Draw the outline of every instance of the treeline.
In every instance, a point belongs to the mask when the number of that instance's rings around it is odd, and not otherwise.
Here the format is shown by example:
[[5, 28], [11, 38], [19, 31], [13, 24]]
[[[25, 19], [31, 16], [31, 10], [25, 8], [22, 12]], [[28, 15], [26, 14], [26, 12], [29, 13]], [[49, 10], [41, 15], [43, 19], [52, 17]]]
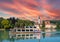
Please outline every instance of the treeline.
[[29, 20], [23, 20], [13, 17], [7, 18], [9, 19], [5, 19], [1, 17], [0, 18], [0, 29], [3, 28], [8, 29], [16, 27], [20, 28], [24, 28], [24, 26], [33, 26], [34, 24], [34, 22]]
[[51, 20], [50, 22], [54, 24], [59, 24], [60, 26], [60, 20]]

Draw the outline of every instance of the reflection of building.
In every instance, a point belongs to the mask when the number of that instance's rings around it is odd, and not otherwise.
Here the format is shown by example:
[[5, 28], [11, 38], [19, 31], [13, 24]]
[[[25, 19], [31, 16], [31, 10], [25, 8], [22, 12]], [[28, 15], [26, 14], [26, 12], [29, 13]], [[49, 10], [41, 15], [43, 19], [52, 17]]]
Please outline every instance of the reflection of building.
[[10, 34], [12, 33], [9, 34], [10, 38], [19, 39], [40, 39], [41, 36], [40, 33], [28, 33], [16, 34], [12, 34], [14, 33]]
[[[45, 32], [46, 32], [45, 35], [46, 37], [50, 37], [53, 33], [51, 32], [56, 32], [56, 29], [46, 29]], [[48, 32], [50, 33], [47, 33]]]

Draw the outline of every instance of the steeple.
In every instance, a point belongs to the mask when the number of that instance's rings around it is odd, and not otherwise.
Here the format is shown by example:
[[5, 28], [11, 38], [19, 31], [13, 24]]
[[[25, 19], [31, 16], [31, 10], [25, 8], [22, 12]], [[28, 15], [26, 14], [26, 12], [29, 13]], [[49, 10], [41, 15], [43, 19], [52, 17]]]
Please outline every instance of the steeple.
[[40, 16], [38, 16], [38, 19], [40, 19]]
[[39, 15], [38, 18], [38, 24], [41, 24], [41, 20]]

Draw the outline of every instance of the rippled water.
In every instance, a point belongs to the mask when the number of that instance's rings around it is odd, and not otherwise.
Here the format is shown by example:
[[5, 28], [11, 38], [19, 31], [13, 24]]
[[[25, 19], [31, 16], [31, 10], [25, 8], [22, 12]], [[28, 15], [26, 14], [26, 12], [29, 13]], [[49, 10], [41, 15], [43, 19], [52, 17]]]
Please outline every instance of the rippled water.
[[11, 31], [0, 31], [0, 42], [60, 42], [60, 30], [56, 29], [58, 30], [54, 29], [47, 29], [45, 30], [41, 33], [25, 33], [15, 34], [9, 32]]

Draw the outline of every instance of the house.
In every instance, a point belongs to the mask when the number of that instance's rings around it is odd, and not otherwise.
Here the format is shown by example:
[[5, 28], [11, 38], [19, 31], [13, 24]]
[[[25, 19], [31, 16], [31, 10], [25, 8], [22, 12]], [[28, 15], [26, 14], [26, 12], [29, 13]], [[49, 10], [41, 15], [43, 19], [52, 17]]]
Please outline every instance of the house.
[[56, 28], [58, 26], [56, 24], [50, 23], [50, 20], [46, 20], [45, 23], [45, 28]]

